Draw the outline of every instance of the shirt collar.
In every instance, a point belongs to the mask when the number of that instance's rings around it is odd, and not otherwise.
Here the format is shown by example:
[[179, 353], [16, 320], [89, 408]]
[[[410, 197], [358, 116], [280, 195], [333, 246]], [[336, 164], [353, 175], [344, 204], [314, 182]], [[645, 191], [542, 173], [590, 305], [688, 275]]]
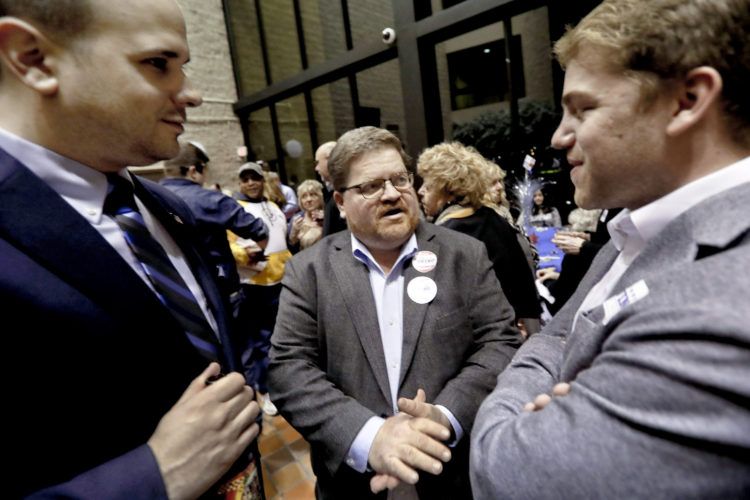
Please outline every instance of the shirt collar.
[[[92, 223], [99, 223], [107, 190], [107, 181], [104, 174], [96, 170], [22, 138], [5, 130], [0, 129], [0, 146], [46, 183], [72, 206], [75, 210]], [[127, 177], [125, 171], [119, 174]]]
[[695, 180], [648, 204], [633, 211], [625, 209], [609, 222], [607, 226], [614, 245], [621, 252], [626, 245], [634, 244], [641, 247], [660, 232], [668, 224], [686, 211], [712, 196], [744, 183], [750, 182], [750, 156], [735, 163]]
[[[356, 259], [361, 261], [371, 269], [377, 269], [383, 276], [385, 274], [380, 266], [375, 260], [365, 245], [351, 233], [352, 254]], [[418, 246], [416, 237], [414, 232], [402, 247], [401, 251], [392, 269], [390, 274], [397, 270], [406, 260], [411, 258], [418, 250]]]

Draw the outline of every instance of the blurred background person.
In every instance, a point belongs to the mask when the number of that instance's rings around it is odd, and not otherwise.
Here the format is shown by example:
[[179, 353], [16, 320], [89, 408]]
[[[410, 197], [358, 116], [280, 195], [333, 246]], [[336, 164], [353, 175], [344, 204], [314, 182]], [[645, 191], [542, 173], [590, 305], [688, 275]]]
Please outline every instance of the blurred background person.
[[336, 141], [330, 141], [323, 144], [316, 150], [315, 157], [315, 169], [325, 186], [324, 197], [324, 215], [323, 236], [327, 236], [347, 228], [347, 224], [333, 198], [333, 185], [328, 168], [328, 162], [331, 152], [336, 145]]
[[[278, 173], [273, 171], [265, 171], [267, 181], [266, 184], [269, 188], [269, 194], [273, 192], [273, 197], [267, 196], [280, 207], [284, 213], [288, 222], [300, 209], [297, 196], [292, 188], [282, 183]], [[277, 195], [281, 192], [281, 198]]]
[[[277, 205], [283, 212], [283, 208], [287, 202], [286, 198], [281, 190], [280, 181], [277, 173], [265, 170], [263, 170], [263, 175], [264, 179], [263, 186], [263, 197]], [[286, 213], [285, 218], [286, 220]]]
[[556, 207], [545, 204], [545, 194], [541, 188], [534, 191], [533, 204], [531, 208], [531, 214], [526, 221], [525, 214], [522, 213], [518, 223], [522, 227], [528, 225], [536, 227], [558, 227], [562, 226], [561, 218], [559, 212]]
[[490, 161], [486, 161], [484, 165], [490, 187], [484, 197], [483, 203], [487, 206], [494, 209], [497, 213], [507, 221], [516, 232], [516, 237], [525, 255], [530, 268], [533, 274], [536, 270], [538, 255], [528, 238], [523, 232], [520, 226], [516, 222], [510, 210], [510, 203], [507, 197], [504, 181], [506, 173], [501, 167]]
[[324, 205], [323, 186], [321, 183], [315, 180], [306, 180], [300, 184], [297, 191], [297, 195], [303, 212], [295, 214], [290, 223], [289, 236], [290, 245], [297, 250], [302, 250], [311, 246], [322, 238], [323, 234]]
[[[573, 294], [591, 265], [598, 251], [609, 241], [610, 237], [606, 224], [619, 213], [621, 209], [601, 210], [593, 210], [575, 209], [569, 216], [570, 230], [558, 231], [551, 241], [564, 252], [561, 268], [559, 272], [550, 267], [538, 270], [536, 275], [549, 294], [542, 292], [542, 296], [545, 300], [544, 304], [550, 314], [555, 315]], [[598, 215], [592, 231], [590, 217], [591, 213]]]
[[[244, 297], [240, 308], [238, 320], [241, 335], [247, 348], [242, 357], [249, 384], [255, 386], [260, 397], [262, 411], [268, 415], [274, 415], [278, 412], [268, 396], [267, 380], [268, 366], [268, 352], [270, 348], [270, 338], [275, 325], [282, 280], [286, 262], [291, 256], [286, 244], [287, 230], [286, 219], [279, 206], [264, 196], [266, 179], [260, 164], [249, 162], [242, 165], [238, 172], [240, 193], [237, 199], [246, 211], [265, 223], [269, 231], [268, 244], [261, 253], [254, 242], [230, 235], [232, 250], [237, 262]], [[255, 251], [252, 257], [247, 253]]]
[[227, 239], [226, 231], [230, 230], [241, 237], [255, 241], [262, 248], [266, 247], [268, 231], [263, 221], [246, 212], [236, 201], [217, 190], [203, 188], [210, 159], [206, 151], [197, 142], [181, 143], [179, 155], [163, 163], [166, 177], [160, 183], [182, 198], [194, 215], [211, 257], [221, 289], [231, 300], [235, 312], [239, 302], [240, 281], [235, 261]]
[[489, 162], [474, 149], [456, 142], [440, 144], [427, 149], [418, 158], [417, 171], [424, 181], [418, 193], [426, 216], [434, 220], [435, 224], [444, 226], [474, 237], [485, 244], [496, 275], [508, 300], [515, 311], [518, 325], [527, 334], [538, 331], [541, 311], [532, 272], [528, 265], [527, 259], [518, 241], [516, 230], [488, 204], [486, 195], [490, 190], [490, 178], [487, 174]]

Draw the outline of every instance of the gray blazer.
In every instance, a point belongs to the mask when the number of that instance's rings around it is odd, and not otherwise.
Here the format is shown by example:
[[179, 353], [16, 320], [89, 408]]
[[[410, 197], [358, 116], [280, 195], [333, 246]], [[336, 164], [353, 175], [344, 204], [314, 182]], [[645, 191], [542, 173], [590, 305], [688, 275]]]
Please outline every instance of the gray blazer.
[[[472, 437], [471, 474], [476, 498], [733, 498], [750, 496], [750, 213], [750, 184], [746, 183], [702, 202], [671, 222], [637, 257], [613, 289], [613, 297], [643, 280], [649, 291], [645, 297], [625, 305], [605, 325], [602, 305], [582, 314], [573, 333], [569, 333], [573, 317], [591, 287], [603, 276], [618, 255], [611, 242], [601, 250], [575, 295], [541, 333], [532, 337], [521, 349], [479, 411]], [[522, 413], [522, 405], [561, 381], [572, 382], [572, 391], [538, 413]]]
[[[366, 266], [352, 256], [350, 232], [345, 231], [326, 238], [287, 263], [276, 327], [272, 337], [269, 383], [272, 398], [284, 417], [311, 443], [313, 467], [318, 479], [319, 494], [327, 498], [365, 498], [369, 496], [369, 474], [359, 474], [344, 463], [349, 447], [366, 421], [373, 416], [392, 415], [392, 404], [374, 299]], [[418, 487], [422, 497], [433, 497], [430, 492], [440, 492], [440, 498], [465, 497], [468, 493], [468, 438], [478, 406], [494, 385], [496, 376], [507, 364], [518, 346], [518, 333], [512, 326], [513, 313], [504, 296], [481, 242], [451, 230], [420, 222], [416, 233], [419, 249], [431, 251], [437, 255], [437, 267], [424, 275], [409, 265], [404, 273], [406, 285], [415, 276], [428, 276], [437, 283], [437, 296], [430, 304], [418, 305], [404, 293], [404, 333], [399, 396], [414, 397], [418, 388], [424, 388], [429, 402], [446, 406], [459, 421], [466, 435], [453, 454], [454, 458], [439, 478], [422, 473]]]

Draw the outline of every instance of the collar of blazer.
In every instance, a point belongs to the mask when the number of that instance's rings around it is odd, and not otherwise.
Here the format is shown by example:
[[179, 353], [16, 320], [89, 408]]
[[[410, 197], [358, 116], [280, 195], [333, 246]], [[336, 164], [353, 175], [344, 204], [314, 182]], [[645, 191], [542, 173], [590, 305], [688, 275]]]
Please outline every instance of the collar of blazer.
[[[368, 277], [369, 269], [353, 257], [351, 245], [351, 233], [347, 230], [334, 235], [332, 244], [336, 251], [329, 255], [330, 262], [349, 317], [353, 325], [383, 396], [391, 403], [390, 391], [375, 305]], [[403, 343], [399, 387], [403, 381], [412, 361], [430, 304], [418, 304], [408, 298], [405, 292], [403, 310]], [[440, 259], [440, 245], [435, 241], [437, 235], [433, 225], [420, 221], [415, 232], [419, 249], [432, 251]], [[438, 281], [435, 274], [440, 264], [428, 273], [419, 273], [410, 265], [404, 269], [404, 281], [405, 285], [415, 276], [428, 276]]]
[[740, 242], [747, 234], [750, 229], [750, 219], [747, 215], [747, 208], [750, 204], [750, 183], [745, 183], [715, 195], [694, 206], [669, 223], [658, 235], [648, 242], [639, 256], [632, 262], [612, 292], [620, 291], [634, 283], [645, 273], [668, 268], [680, 262], [690, 262], [725, 250]]
[[[126, 329], [132, 330], [133, 334], [146, 333], [136, 326], [144, 317], [153, 318], [154, 323], [164, 324], [163, 328], [178, 327], [177, 323], [147, 286], [97, 231], [52, 189], [17, 160], [0, 149], [0, 199], [4, 200], [0, 214], [0, 236], [59, 279], [67, 283], [101, 306]], [[169, 230], [181, 225], [149, 194], [144, 195], [139, 191], [138, 196]], [[213, 308], [219, 299], [218, 290], [214, 293], [208, 271], [199, 266], [196, 278], [207, 291], [207, 297]], [[226, 326], [217, 314], [217, 320], [224, 343]], [[189, 260], [199, 258], [190, 251], [186, 256]], [[122, 307], [126, 298], [129, 308]], [[132, 310], [138, 310], [139, 314], [133, 315]], [[146, 191], [142, 185], [135, 188]], [[117, 275], [116, 283], [111, 279]]]
[[[19, 162], [0, 149], [0, 197], [3, 201], [3, 207], [0, 211], [0, 236], [35, 262], [49, 271], [50, 275], [65, 282], [72, 288], [78, 290], [92, 301], [97, 303], [125, 326], [135, 321], [135, 316], [154, 318], [155, 322], [162, 321], [170, 323], [174, 321], [145, 283], [133, 272], [128, 265], [94, 228], [45, 183]], [[122, 304], [126, 296], [131, 307], [125, 309]], [[134, 309], [140, 311], [138, 315], [131, 314]], [[115, 284], [111, 276], [118, 276]]]

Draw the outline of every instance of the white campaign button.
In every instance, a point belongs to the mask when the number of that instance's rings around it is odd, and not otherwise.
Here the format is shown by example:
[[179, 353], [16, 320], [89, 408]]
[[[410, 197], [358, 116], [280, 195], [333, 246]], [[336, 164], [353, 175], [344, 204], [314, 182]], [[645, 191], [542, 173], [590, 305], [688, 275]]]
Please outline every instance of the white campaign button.
[[410, 299], [416, 303], [421, 304], [425, 304], [430, 302], [435, 298], [437, 291], [436, 283], [429, 277], [420, 276], [411, 280], [407, 286], [407, 293]]
[[437, 256], [433, 252], [429, 251], [418, 251], [414, 256], [412, 260], [412, 264], [415, 269], [420, 272], [425, 273], [430, 271], [434, 269], [436, 265], [437, 261]]

